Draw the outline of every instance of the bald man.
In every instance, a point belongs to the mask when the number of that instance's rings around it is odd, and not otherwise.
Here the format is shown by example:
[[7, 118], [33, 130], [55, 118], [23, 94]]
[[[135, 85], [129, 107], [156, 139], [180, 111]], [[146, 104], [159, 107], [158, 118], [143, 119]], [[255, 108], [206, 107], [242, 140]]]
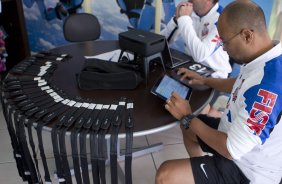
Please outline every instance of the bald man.
[[[251, 2], [233, 2], [225, 8], [219, 19], [218, 28], [219, 34], [222, 40], [223, 49], [227, 51], [229, 55], [242, 64], [241, 70], [237, 79], [232, 78], [226, 79], [205, 78], [197, 74], [186, 69], [180, 69], [179, 73], [183, 78], [190, 77], [189, 85], [207, 85], [221, 91], [232, 92], [223, 116], [220, 120], [210, 118], [202, 115], [197, 117], [191, 116], [191, 109], [188, 101], [181, 98], [178, 94], [174, 93], [165, 106], [168, 111], [184, 125], [189, 128], [186, 129], [182, 128], [184, 133], [184, 143], [191, 158], [187, 159], [172, 160], [164, 162], [157, 171], [156, 180], [156, 184], [165, 183], [183, 183], [187, 184], [194, 183], [198, 184], [207, 183], [212, 183], [217, 184], [224, 183], [229, 184], [233, 183], [272, 184], [279, 184], [282, 174], [282, 124], [281, 120], [282, 110], [282, 88], [281, 84], [282, 74], [282, 49], [279, 41], [272, 41], [267, 32], [264, 14], [261, 8], [257, 5]], [[212, 154], [205, 154], [207, 152]]]

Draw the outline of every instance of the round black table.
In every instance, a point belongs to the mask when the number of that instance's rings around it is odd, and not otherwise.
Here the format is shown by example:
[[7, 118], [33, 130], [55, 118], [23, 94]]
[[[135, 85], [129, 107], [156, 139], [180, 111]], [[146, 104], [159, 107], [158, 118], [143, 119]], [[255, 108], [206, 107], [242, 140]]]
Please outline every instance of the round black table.
[[[135, 122], [134, 127], [134, 136], [138, 136], [145, 135], [165, 130], [177, 124], [176, 120], [165, 110], [164, 106], [165, 102], [159, 98], [150, 93], [152, 87], [158, 79], [164, 72], [161, 67], [150, 70], [148, 84], [143, 83], [133, 90], [102, 90], [82, 91], [77, 87], [76, 76], [81, 70], [85, 60], [85, 56], [92, 56], [119, 49], [118, 41], [91, 41], [89, 42], [77, 43], [64, 46], [53, 49], [50, 51], [59, 54], [69, 54], [72, 58], [65, 62], [60, 63], [57, 68], [52, 77], [51, 83], [64, 91], [69, 95], [74, 97], [79, 96], [85, 98], [91, 98], [96, 103], [109, 104], [123, 96], [133, 99], [134, 103], [134, 118]], [[194, 90], [190, 99], [190, 102], [193, 112], [199, 113], [210, 101], [213, 95], [213, 90], [209, 89], [204, 90]], [[121, 129], [121, 133], [123, 133], [125, 129]]]
[[[163, 131], [178, 125], [178, 121], [176, 121], [164, 107], [165, 102], [161, 99], [150, 92], [151, 88], [164, 73], [164, 71], [161, 66], [152, 67], [149, 73], [149, 79], [147, 84], [143, 83], [133, 90], [101, 90], [83, 91], [78, 88], [76, 74], [80, 73], [85, 61], [85, 56], [91, 56], [113, 51], [119, 48], [118, 41], [93, 41], [67, 45], [50, 50], [50, 53], [55, 55], [68, 54], [69, 58], [64, 61], [51, 61], [56, 63], [56, 69], [48, 77], [48, 86], [50, 86], [63, 91], [68, 99], [75, 99], [78, 97], [83, 100], [90, 99], [94, 103], [99, 104], [110, 105], [114, 100], [118, 100], [122, 97], [131, 98], [134, 103], [134, 107], [133, 116], [134, 120], [133, 136], [142, 136]], [[21, 145], [26, 150], [18, 150], [16, 146], [14, 147], [15, 153], [26, 155], [25, 160], [33, 160], [28, 157], [29, 153], [25, 134], [24, 126], [27, 122], [30, 141], [30, 146], [32, 141], [32, 133], [31, 128], [33, 124], [37, 129], [37, 133], [41, 140], [39, 146], [41, 157], [45, 158], [42, 140], [42, 127], [46, 130], [52, 131], [57, 136], [58, 133], [55, 127], [59, 121], [53, 120], [45, 124], [36, 124], [42, 120], [29, 119], [24, 115], [20, 115], [24, 109], [16, 107], [20, 100], [16, 101], [17, 97], [12, 97], [9, 92], [16, 92], [3, 84], [2, 98], [3, 108], [9, 131], [13, 142]], [[195, 114], [198, 114], [210, 101], [213, 96], [214, 91], [211, 89], [194, 90], [190, 99], [191, 108]], [[17, 80], [23, 77], [28, 77], [28, 83], [33, 82], [35, 76], [28, 76], [27, 73], [16, 73], [10, 72], [5, 79], [4, 84], [16, 76]], [[142, 149], [139, 153], [135, 152], [131, 156], [139, 156], [162, 148], [161, 144], [151, 145], [147, 150]], [[73, 135], [75, 139], [78, 134], [70, 134], [78, 131], [70, 128], [60, 132], [60, 141], [64, 141], [65, 133]], [[119, 138], [126, 138], [125, 129], [123, 125], [118, 135]], [[56, 152], [59, 152], [58, 145], [54, 145], [54, 143], [58, 144], [56, 137], [51, 136], [53, 147], [57, 148]], [[60, 153], [54, 154], [59, 159], [58, 154], [65, 155], [62, 150], [66, 151], [65, 148], [60, 148]], [[109, 135], [106, 136], [108, 148], [110, 144]], [[61, 161], [56, 161], [56, 167], [59, 168]], [[107, 158], [110, 158], [110, 152], [107, 148]], [[48, 168], [46, 160], [42, 158], [43, 163]], [[50, 93], [40, 93], [44, 97]], [[120, 149], [117, 155], [120, 161]], [[65, 111], [62, 104], [59, 104], [63, 109]], [[32, 169], [32, 165], [27, 165]], [[24, 64], [26, 65], [26, 61], [31, 61], [27, 59]], [[16, 132], [14, 129], [14, 124], [16, 128]], [[86, 132], [85, 136], [90, 134]], [[33, 145], [33, 153], [35, 149]], [[23, 83], [20, 87], [23, 88]], [[64, 144], [59, 145], [63, 146]]]

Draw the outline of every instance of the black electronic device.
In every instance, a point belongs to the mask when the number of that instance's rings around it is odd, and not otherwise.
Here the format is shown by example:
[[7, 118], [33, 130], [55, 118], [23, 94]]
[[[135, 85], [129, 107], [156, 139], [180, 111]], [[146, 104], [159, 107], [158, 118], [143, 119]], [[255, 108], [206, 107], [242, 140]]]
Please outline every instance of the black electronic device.
[[178, 80], [169, 75], [165, 75], [161, 77], [153, 87], [151, 90], [151, 93], [159, 97], [164, 100], [170, 99], [172, 92], [176, 92], [177, 93], [183, 98], [187, 100], [189, 100], [190, 97], [192, 92], [192, 88]]
[[124, 50], [130, 51], [140, 56], [146, 57], [158, 53], [162, 52], [165, 46], [165, 37], [161, 35], [154, 33], [146, 31], [136, 29], [132, 29], [125, 32], [120, 33], [119, 36], [119, 44], [121, 49]]
[[146, 84], [148, 82], [148, 78], [150, 62], [155, 60], [153, 59], [158, 58], [160, 58], [160, 60], [164, 70], [165, 70], [165, 66], [162, 58], [162, 54], [161, 54], [165, 46], [165, 37], [162, 35], [146, 31], [135, 29], [130, 29], [129, 31], [123, 32], [119, 34], [119, 43], [121, 50], [120, 56], [118, 61], [120, 61], [123, 54], [126, 51], [130, 52], [134, 54], [134, 61], [141, 62], [143, 66], [143, 73]]

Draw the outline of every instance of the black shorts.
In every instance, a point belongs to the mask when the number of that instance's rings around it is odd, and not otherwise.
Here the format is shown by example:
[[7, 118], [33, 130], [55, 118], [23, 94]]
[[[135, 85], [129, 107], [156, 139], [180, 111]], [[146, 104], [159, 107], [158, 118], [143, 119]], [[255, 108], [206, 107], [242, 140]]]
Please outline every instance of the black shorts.
[[[250, 182], [247, 178], [233, 161], [228, 159], [224, 157], [219, 154], [198, 138], [201, 147], [203, 151], [207, 152], [212, 153], [212, 156], [194, 157], [190, 158], [194, 179], [196, 184], [246, 184]], [[219, 119], [215, 118], [208, 117], [204, 115], [197, 116], [204, 122], [209, 126], [217, 130], [219, 123]]]

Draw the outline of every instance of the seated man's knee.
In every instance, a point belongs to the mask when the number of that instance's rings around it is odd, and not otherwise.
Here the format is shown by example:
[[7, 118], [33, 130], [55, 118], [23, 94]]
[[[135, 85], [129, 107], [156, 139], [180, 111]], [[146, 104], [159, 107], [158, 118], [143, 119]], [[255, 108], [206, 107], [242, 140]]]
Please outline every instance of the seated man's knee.
[[193, 180], [193, 176], [190, 161], [189, 159], [176, 159], [178, 160], [173, 160], [165, 161], [160, 167], [157, 172], [156, 179], [156, 184], [166, 184], [179, 183], [179, 181], [183, 181], [180, 183], [185, 183], [189, 184], [190, 183], [194, 183]]
[[168, 181], [170, 171], [169, 166], [169, 161], [166, 161], [162, 163], [157, 172], [156, 177], [156, 184], [163, 184], [167, 182], [165, 181]]

